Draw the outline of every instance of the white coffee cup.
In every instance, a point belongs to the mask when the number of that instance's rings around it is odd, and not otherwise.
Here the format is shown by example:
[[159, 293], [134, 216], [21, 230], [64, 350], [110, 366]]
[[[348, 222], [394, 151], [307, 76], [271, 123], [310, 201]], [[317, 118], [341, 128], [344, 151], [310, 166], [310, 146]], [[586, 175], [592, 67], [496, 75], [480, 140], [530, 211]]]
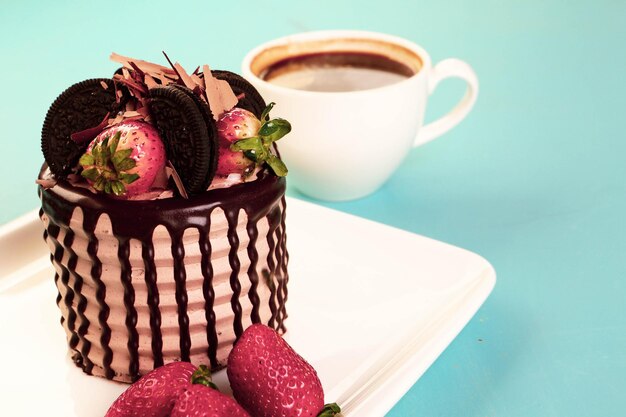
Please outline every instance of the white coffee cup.
[[[435, 139], [459, 123], [469, 112], [475, 103], [478, 92], [478, 79], [468, 63], [453, 58], [443, 60], [433, 67], [428, 53], [421, 47], [405, 39], [380, 33], [341, 30], [302, 33], [285, 37], [260, 45], [248, 53], [243, 60], [242, 73], [259, 91], [266, 101], [276, 103], [271, 116], [285, 118], [291, 122], [293, 131], [278, 143], [281, 155], [289, 170], [289, 182], [305, 194], [322, 200], [337, 201], [356, 199], [368, 195], [380, 187], [395, 171], [411, 149]], [[303, 55], [341, 52], [383, 55], [412, 69], [412, 75], [398, 82], [380, 87], [344, 92], [310, 91], [286, 87], [266, 81], [263, 77], [265, 71], [277, 63]], [[466, 94], [451, 111], [436, 121], [423, 125], [427, 99], [440, 81], [450, 77], [462, 78], [467, 84]]]

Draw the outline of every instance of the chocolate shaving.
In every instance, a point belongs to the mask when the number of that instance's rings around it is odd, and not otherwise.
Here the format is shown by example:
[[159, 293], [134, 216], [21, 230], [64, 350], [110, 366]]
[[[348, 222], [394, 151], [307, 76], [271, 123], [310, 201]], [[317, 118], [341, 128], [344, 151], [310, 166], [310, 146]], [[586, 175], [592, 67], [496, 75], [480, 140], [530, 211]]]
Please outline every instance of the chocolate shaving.
[[37, 179], [35, 182], [36, 184], [41, 185], [44, 189], [48, 189], [54, 187], [57, 183], [58, 182], [54, 179], [50, 178], [47, 178], [43, 179]]
[[224, 112], [228, 111], [237, 105], [238, 100], [227, 81], [217, 79], [211, 75], [210, 69], [208, 65], [203, 66], [204, 83], [206, 99], [208, 103], [214, 118], [217, 121]]
[[125, 119], [129, 118], [133, 118], [142, 116], [144, 115], [135, 110], [132, 110], [124, 112], [124, 117]]
[[191, 77], [187, 74], [183, 67], [182, 67], [178, 62], [174, 64], [175, 69], [176, 68], [179, 75], [180, 79], [186, 87], [192, 90], [196, 87], [197, 84], [193, 81]]
[[202, 77], [197, 74], [193, 74], [189, 76], [196, 87], [202, 87], [204, 86], [204, 82], [203, 77]]
[[135, 97], [140, 97], [148, 93], [148, 89], [145, 85], [131, 79], [127, 79], [116, 75], [113, 79], [128, 87], [131, 91]]
[[142, 107], [137, 109], [136, 112], [143, 116], [145, 118], [147, 118], [149, 115], [149, 109], [145, 106]]
[[148, 74], [145, 74], [144, 81], [146, 85], [148, 88], [149, 89], [157, 87], [159, 85], [155, 80], [153, 77]]
[[156, 74], [166, 74], [173, 75], [176, 73], [172, 69], [156, 64], [141, 60], [126, 57], [115, 53], [111, 53], [110, 59], [115, 62], [122, 64], [125, 68], [132, 68], [129, 62], [132, 62], [145, 73]]
[[73, 133], [70, 136], [71, 138], [76, 144], [81, 145], [88, 142], [92, 140], [109, 125], [109, 117], [110, 113], [107, 113], [103, 120], [97, 126], [90, 128], [84, 130], [79, 132]]
[[165, 168], [162, 170], [158, 171], [156, 176], [153, 182], [151, 187], [155, 189], [165, 190], [165, 189], [169, 188], [167, 187], [169, 178]]
[[180, 74], [175, 66], [169, 58], [165, 51], [162, 51], [163, 54], [175, 73], [179, 80], [180, 78], [181, 80], [181, 76]]
[[135, 62], [132, 61], [128, 63], [133, 67], [142, 82], [144, 80], [145, 74], [135, 63]]
[[179, 175], [170, 161], [167, 161], [166, 168], [166, 172], [168, 176], [172, 179], [177, 189], [181, 196], [185, 199], [189, 198], [188, 194], [185, 188]]
[[[167, 54], [162, 51], [171, 68], [152, 63], [123, 56], [115, 53], [111, 54], [111, 60], [122, 64], [122, 74], [116, 74], [113, 79], [127, 87], [134, 98], [135, 107], [126, 109], [127, 111], [134, 110], [145, 116], [149, 115], [147, 110], [140, 110], [148, 106], [145, 97], [149, 89], [159, 86], [166, 86], [173, 83], [186, 86], [209, 105], [211, 112], [216, 121], [224, 112], [233, 108], [244, 96], [235, 96], [228, 82], [213, 77], [208, 66], [203, 66], [203, 73], [199, 72], [201, 67], [197, 67], [190, 75], [178, 62], [173, 63]], [[126, 115], [118, 115], [109, 121], [117, 123], [126, 119]], [[132, 118], [137, 117], [133, 113]]]

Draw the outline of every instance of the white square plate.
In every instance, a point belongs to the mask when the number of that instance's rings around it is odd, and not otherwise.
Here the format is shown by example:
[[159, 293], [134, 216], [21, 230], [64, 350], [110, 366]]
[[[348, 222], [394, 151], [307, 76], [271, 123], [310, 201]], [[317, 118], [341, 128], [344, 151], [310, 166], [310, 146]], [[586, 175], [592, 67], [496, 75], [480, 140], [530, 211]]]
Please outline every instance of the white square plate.
[[[327, 402], [339, 402], [346, 417], [379, 417], [384, 415], [418, 379], [467, 323], [490, 293], [495, 283], [495, 272], [487, 261], [474, 253], [398, 229], [294, 199], [288, 199], [287, 223], [290, 273], [287, 341], [315, 367], [325, 388]], [[36, 211], [0, 228], [0, 398], [0, 415], [23, 416], [41, 415], [56, 416], [102, 417], [112, 402], [127, 386], [83, 374], [67, 357], [65, 335], [59, 323], [60, 314], [55, 303], [56, 293], [49, 259]], [[223, 370], [214, 377], [224, 391], [228, 391], [228, 383]]]

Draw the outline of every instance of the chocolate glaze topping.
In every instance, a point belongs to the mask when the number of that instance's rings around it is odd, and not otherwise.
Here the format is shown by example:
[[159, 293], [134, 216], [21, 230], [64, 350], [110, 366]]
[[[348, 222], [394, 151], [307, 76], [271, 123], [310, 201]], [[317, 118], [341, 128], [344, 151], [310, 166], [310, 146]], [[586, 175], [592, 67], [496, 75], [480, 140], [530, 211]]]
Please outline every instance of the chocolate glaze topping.
[[[139, 351], [140, 337], [137, 330], [137, 305], [147, 305], [150, 317], [151, 349], [154, 367], [164, 364], [161, 310], [155, 259], [155, 250], [152, 240], [154, 229], [160, 225], [165, 226], [171, 237], [173, 265], [178, 322], [180, 330], [180, 360], [189, 361], [192, 344], [190, 330], [183, 236], [186, 229], [198, 229], [203, 281], [202, 288], [207, 326], [207, 357], [213, 369], [218, 368], [217, 351], [219, 336], [216, 331], [215, 296], [211, 258], [212, 249], [209, 237], [211, 212], [219, 207], [223, 210], [228, 222], [227, 239], [230, 246], [228, 257], [230, 267], [231, 305], [234, 315], [233, 328], [236, 338], [243, 332], [242, 306], [239, 300], [242, 287], [240, 280], [241, 263], [237, 255], [240, 241], [237, 231], [239, 212], [243, 209], [247, 216], [246, 232], [249, 238], [247, 252], [251, 263], [246, 272], [250, 282], [249, 298], [252, 306], [250, 321], [260, 323], [258, 287], [267, 284], [271, 293], [269, 304], [271, 315], [268, 325], [285, 332], [287, 289], [287, 255], [285, 233], [285, 179], [263, 171], [255, 181], [222, 189], [211, 190], [186, 200], [178, 197], [151, 201], [136, 201], [116, 200], [61, 181], [51, 189], [38, 188], [43, 205], [40, 214], [48, 217], [48, 225], [43, 237], [55, 247], [50, 259], [59, 268], [55, 279], [59, 292], [57, 304], [64, 307], [63, 321], [68, 332], [68, 343], [74, 354], [74, 361], [91, 375], [94, 365], [90, 352], [94, 341], [101, 346], [104, 354], [102, 366], [106, 378], [113, 379], [117, 375], [112, 366], [114, 354], [110, 346], [111, 339], [110, 308], [107, 302], [107, 288], [102, 279], [102, 263], [98, 256], [99, 242], [95, 234], [96, 225], [101, 215], [106, 214], [110, 219], [113, 233], [119, 244], [117, 254], [121, 269], [120, 281], [124, 291], [123, 302], [127, 314], [124, 323], [128, 336], [127, 346], [129, 361], [128, 373], [133, 380], [139, 377]], [[82, 292], [85, 279], [76, 271], [77, 257], [73, 247], [75, 233], [69, 224], [76, 207], [83, 212], [83, 228], [88, 240], [87, 253], [91, 262], [90, 279], [94, 281], [99, 321], [91, 324], [85, 315], [87, 300]], [[130, 262], [130, 242], [132, 238], [141, 242], [147, 300], [136, 299], [132, 270]], [[268, 225], [267, 241], [269, 248], [267, 259], [268, 269], [257, 271], [259, 256], [256, 247], [258, 232], [257, 223], [266, 218]]]

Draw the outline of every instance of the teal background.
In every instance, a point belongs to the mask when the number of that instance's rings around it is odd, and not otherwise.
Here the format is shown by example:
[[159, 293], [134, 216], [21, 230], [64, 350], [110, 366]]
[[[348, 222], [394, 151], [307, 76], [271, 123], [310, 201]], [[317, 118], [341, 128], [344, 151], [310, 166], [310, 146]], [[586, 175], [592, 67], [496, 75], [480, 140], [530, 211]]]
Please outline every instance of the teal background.
[[[48, 2], [2, 0], [0, 10], [0, 133], [0, 224], [38, 205], [34, 183], [42, 159], [39, 148], [40, 127], [50, 102], [65, 88], [80, 79], [110, 75], [117, 66], [107, 60], [111, 51], [162, 63], [161, 49], [190, 69], [201, 63], [237, 71], [244, 52], [261, 42], [292, 33], [318, 29], [367, 29], [405, 37], [426, 47], [435, 62], [452, 55], [472, 63], [480, 79], [481, 90], [476, 107], [463, 123], [440, 139], [413, 151], [386, 185], [372, 196], [349, 203], [320, 204], [461, 246], [485, 256], [497, 269], [498, 283], [490, 298], [458, 337], [388, 416], [617, 416], [626, 413], [626, 222], [626, 133], [626, 2], [622, 1], [376, 1], [278, 1], [248, 2], [168, 1]], [[463, 83], [453, 80], [442, 83], [430, 100], [426, 118], [431, 120], [446, 112], [463, 93]], [[302, 198], [295, 189], [289, 195]]]

